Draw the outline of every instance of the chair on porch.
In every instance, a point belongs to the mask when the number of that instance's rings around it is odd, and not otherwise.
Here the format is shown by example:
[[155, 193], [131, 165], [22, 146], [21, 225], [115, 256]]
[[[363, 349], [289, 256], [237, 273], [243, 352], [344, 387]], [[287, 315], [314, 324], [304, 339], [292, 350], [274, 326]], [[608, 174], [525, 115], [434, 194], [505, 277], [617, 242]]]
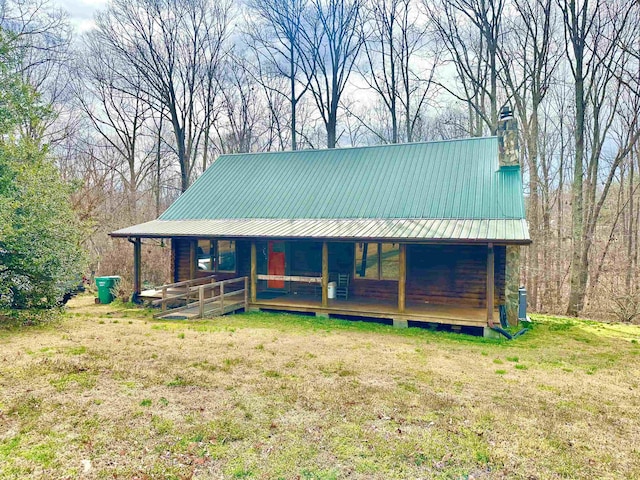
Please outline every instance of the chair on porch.
[[338, 274], [338, 279], [336, 287], [336, 298], [343, 298], [346, 300], [348, 299], [349, 289], [349, 284], [350, 274]]

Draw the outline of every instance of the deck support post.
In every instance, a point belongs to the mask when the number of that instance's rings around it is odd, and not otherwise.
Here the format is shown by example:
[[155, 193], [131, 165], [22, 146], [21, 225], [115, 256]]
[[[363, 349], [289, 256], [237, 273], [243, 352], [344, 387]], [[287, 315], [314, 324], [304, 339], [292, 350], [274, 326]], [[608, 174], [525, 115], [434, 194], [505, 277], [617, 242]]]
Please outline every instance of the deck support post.
[[188, 279], [195, 279], [196, 272], [196, 268], [197, 260], [196, 256], [197, 240], [193, 239], [189, 242], [190, 250], [190, 268], [189, 273], [190, 271], [190, 278]]
[[178, 277], [179, 271], [177, 264], [177, 257], [178, 259], [176, 245], [177, 243], [175, 239], [171, 239], [171, 264], [172, 272], [171, 270], [172, 279], [172, 283], [178, 283]]
[[137, 300], [141, 292], [141, 240], [139, 237], [134, 240], [133, 244], [134, 250], [134, 263], [133, 267], [134, 271], [133, 286], [133, 290], [134, 302]]
[[251, 241], [251, 263], [250, 268], [251, 298], [251, 302], [255, 303], [257, 299], [257, 260], [256, 245], [255, 241]]
[[249, 285], [249, 281], [248, 277], [244, 276], [244, 309], [246, 313], [248, 311]]
[[[223, 282], [221, 283], [220, 284], [220, 302], [221, 316], [224, 315], [225, 311], [224, 308], [224, 294], [225, 296], [224, 289], [224, 282]], [[212, 291], [212, 295], [214, 295], [214, 293], [216, 292]]]
[[329, 277], [328, 254], [328, 244], [325, 240], [322, 245], [322, 281], [321, 285], [322, 293], [322, 307], [328, 307], [328, 285]]
[[203, 318], [204, 316], [204, 286], [200, 286], [199, 289], [199, 314], [198, 318]]
[[401, 314], [405, 312], [406, 304], [406, 244], [401, 243], [399, 246], [399, 267], [398, 290], [398, 310]]
[[494, 326], [493, 318], [494, 312], [494, 299], [495, 277], [495, 272], [494, 247], [493, 243], [489, 243], [487, 251], [487, 265], [486, 288], [487, 321], [490, 328]]

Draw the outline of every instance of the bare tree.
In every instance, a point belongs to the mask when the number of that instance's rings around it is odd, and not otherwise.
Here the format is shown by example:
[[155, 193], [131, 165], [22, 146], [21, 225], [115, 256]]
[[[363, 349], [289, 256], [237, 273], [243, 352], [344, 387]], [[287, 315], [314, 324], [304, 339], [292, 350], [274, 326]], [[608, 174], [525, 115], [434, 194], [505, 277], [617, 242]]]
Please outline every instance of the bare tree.
[[567, 60], [571, 68], [574, 89], [575, 123], [574, 135], [575, 149], [572, 189], [572, 236], [571, 285], [567, 310], [568, 315], [577, 315], [583, 310], [589, 273], [589, 256], [598, 219], [619, 165], [629, 152], [637, 139], [630, 131], [603, 172], [602, 167], [604, 145], [616, 117], [622, 85], [617, 81], [629, 55], [618, 46], [628, 43], [629, 21], [638, 4], [616, 1], [596, 0], [593, 4], [586, 1], [558, 0], [562, 15], [567, 43]]
[[372, 0], [367, 6], [366, 29], [367, 33], [363, 49], [366, 56], [367, 71], [361, 72], [367, 83], [380, 97], [388, 113], [391, 124], [391, 143], [397, 143], [400, 138], [401, 125], [404, 124], [404, 139], [408, 142], [414, 141], [414, 132], [419, 121], [424, 118], [424, 107], [432, 90], [432, 81], [439, 60], [440, 52], [436, 50], [427, 51], [429, 40], [424, 19], [420, 18], [412, 0]]
[[482, 136], [486, 126], [491, 134], [495, 134], [497, 129], [499, 94], [498, 90], [499, 46], [503, 27], [502, 25], [506, 0], [423, 0], [426, 11], [455, 68], [459, 85], [452, 87], [449, 82], [440, 82], [440, 86], [457, 99], [466, 103], [469, 111], [470, 133], [474, 136]]
[[150, 135], [149, 127], [151, 110], [142, 93], [140, 81], [131, 83], [138, 84], [138, 88], [126, 89], [116, 72], [118, 64], [116, 59], [108, 61], [101, 55], [100, 44], [90, 40], [87, 50], [82, 53], [82, 60], [79, 64], [77, 80], [75, 86], [76, 98], [86, 117], [90, 122], [93, 131], [97, 134], [105, 148], [111, 150], [112, 155], [96, 156], [98, 161], [105, 163], [120, 175], [128, 195], [128, 208], [130, 212], [130, 218], [135, 218], [137, 198], [140, 188], [156, 163], [154, 156], [155, 150], [155, 141]]
[[297, 150], [296, 125], [297, 117], [296, 112], [299, 101], [307, 90], [309, 85], [308, 81], [300, 83], [300, 49], [303, 24], [303, 17], [308, 6], [307, 0], [252, 0], [250, 4], [251, 12], [258, 15], [258, 21], [249, 21], [249, 36], [253, 47], [259, 59], [264, 59], [263, 63], [267, 63], [273, 75], [287, 79], [287, 89], [281, 89], [278, 82], [264, 81], [264, 76], [257, 76], [257, 80], [262, 83], [264, 88], [272, 90], [286, 98], [290, 105], [290, 114], [291, 146], [292, 150]]
[[361, 23], [362, 19], [362, 0], [312, 0], [312, 6], [309, 10], [301, 37], [299, 52], [302, 70], [322, 119], [327, 133], [327, 148], [335, 148], [337, 141], [337, 124], [341, 98], [363, 42]]
[[33, 124], [23, 125], [23, 133], [32, 137], [45, 136], [48, 143], [55, 146], [68, 134], [73, 114], [69, 109], [71, 93], [69, 89], [69, 68], [71, 53], [72, 30], [65, 13], [54, 5], [51, 0], [0, 0], [0, 27], [11, 34], [11, 48], [16, 52], [20, 61], [16, 65], [17, 71], [24, 82], [32, 86], [39, 96], [41, 101], [50, 107], [53, 113], [35, 128]]
[[559, 32], [554, 0], [512, 0], [514, 13], [505, 20], [505, 33], [498, 52], [502, 68], [499, 76], [514, 105], [520, 121], [521, 133], [524, 140], [524, 157], [527, 163], [529, 193], [527, 217], [533, 242], [528, 251], [530, 279], [529, 300], [531, 305], [535, 307], [538, 303], [538, 287], [540, 283], [539, 252], [546, 252], [545, 242], [546, 237], [541, 234], [550, 230], [549, 216], [546, 210], [541, 217], [540, 193], [541, 183], [539, 144], [542, 137], [540, 133], [540, 120], [542, 105], [555, 77], [556, 68], [562, 57], [561, 46], [555, 42]]
[[256, 90], [256, 86], [247, 73], [249, 66], [245, 64], [244, 58], [234, 55], [225, 70], [224, 87], [222, 89], [223, 101], [221, 117], [221, 121], [216, 127], [219, 148], [222, 153], [239, 153], [255, 151], [262, 132], [258, 131], [261, 127], [260, 122], [263, 116], [262, 108]]
[[96, 18], [97, 29], [94, 34], [97, 40], [103, 47], [103, 55], [121, 59], [123, 65], [130, 66], [130, 71], [122, 72], [122, 80], [127, 81], [129, 90], [140, 89], [149, 99], [156, 111], [163, 112], [172, 128], [175, 141], [175, 151], [180, 167], [182, 192], [188, 188], [193, 170], [208, 133], [211, 115], [216, 101], [216, 76], [225, 53], [225, 44], [228, 34], [230, 1], [214, 2], [210, 0], [143, 0], [137, 3], [126, 0], [114, 0], [105, 12], [98, 14]]

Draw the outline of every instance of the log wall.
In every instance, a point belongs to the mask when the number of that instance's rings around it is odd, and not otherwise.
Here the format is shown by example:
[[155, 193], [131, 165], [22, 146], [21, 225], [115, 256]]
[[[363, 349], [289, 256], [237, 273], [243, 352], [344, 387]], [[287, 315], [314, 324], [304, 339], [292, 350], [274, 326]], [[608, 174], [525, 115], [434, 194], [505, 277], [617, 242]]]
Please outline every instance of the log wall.
[[[487, 248], [485, 245], [463, 245], [459, 246], [449, 245], [409, 245], [407, 249], [407, 301], [413, 301], [481, 307], [486, 307]], [[505, 246], [495, 246], [495, 292], [494, 301], [496, 305], [504, 303], [505, 260]]]
[[172, 244], [174, 251], [174, 281], [177, 282], [185, 281], [190, 279], [190, 243], [194, 240], [190, 239], [176, 238], [178, 239], [172, 239]]
[[[191, 275], [190, 254], [190, 244], [198, 239], [182, 238], [172, 238], [173, 265], [174, 271], [173, 277], [175, 282], [189, 280]], [[202, 271], [196, 270], [196, 278], [215, 275], [217, 280], [224, 280], [244, 276], [249, 276], [250, 272], [250, 241], [240, 240], [236, 242], [236, 272], [220, 272]]]

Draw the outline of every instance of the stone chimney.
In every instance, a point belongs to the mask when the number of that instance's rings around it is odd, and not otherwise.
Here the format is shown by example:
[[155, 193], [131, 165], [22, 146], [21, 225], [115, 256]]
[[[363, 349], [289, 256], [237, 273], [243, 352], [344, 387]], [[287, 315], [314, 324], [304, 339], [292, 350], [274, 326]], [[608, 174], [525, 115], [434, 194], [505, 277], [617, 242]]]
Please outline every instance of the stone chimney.
[[499, 164], [500, 168], [509, 167], [515, 167], [520, 166], [519, 161], [519, 146], [518, 125], [517, 121], [514, 117], [510, 106], [506, 105], [501, 108], [498, 123], [497, 132], [499, 148]]

